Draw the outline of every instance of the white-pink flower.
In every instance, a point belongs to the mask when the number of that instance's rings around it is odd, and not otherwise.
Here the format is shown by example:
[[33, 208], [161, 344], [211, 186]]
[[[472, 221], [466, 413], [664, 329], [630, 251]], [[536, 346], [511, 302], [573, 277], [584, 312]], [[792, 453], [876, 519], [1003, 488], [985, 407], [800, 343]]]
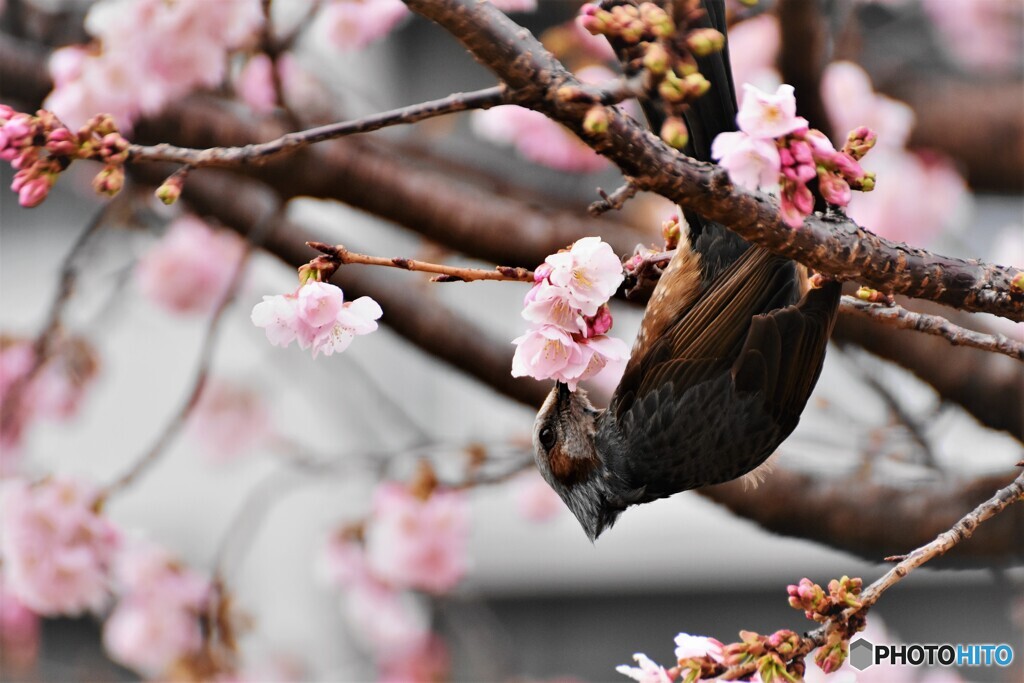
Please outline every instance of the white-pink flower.
[[724, 658], [724, 645], [717, 639], [701, 636], [696, 636], [685, 633], [678, 633], [674, 640], [676, 645], [675, 656], [679, 660], [709, 656], [717, 662], [722, 662]]
[[594, 236], [581, 238], [574, 243], [569, 250], [550, 255], [544, 261], [551, 269], [547, 279], [553, 285], [565, 288], [569, 303], [580, 310], [584, 316], [594, 316], [598, 310], [615, 292], [624, 279], [624, 274], [621, 262], [610, 246], [599, 238]]
[[635, 653], [633, 657], [638, 666], [636, 667], [631, 667], [627, 665], [620, 665], [616, 667], [616, 671], [640, 683], [672, 683], [672, 677], [665, 668], [654, 662], [643, 653]]
[[712, 157], [717, 160], [721, 166], [727, 170], [732, 181], [741, 186], [754, 190], [761, 188], [773, 188], [778, 186], [781, 163], [778, 149], [773, 140], [755, 138], [741, 131], [720, 133], [712, 142]]
[[378, 326], [376, 322], [382, 315], [381, 307], [370, 297], [362, 297], [351, 302], [345, 302], [341, 288], [326, 283], [311, 280], [300, 288], [295, 294], [267, 296], [252, 309], [251, 320], [258, 327], [264, 328], [268, 339], [272, 345], [286, 347], [295, 339], [303, 350], [312, 348], [314, 358], [320, 353], [327, 355], [344, 351], [351, 343], [355, 336], [367, 334], [376, 330]]
[[740, 130], [755, 138], [773, 139], [781, 137], [808, 126], [806, 119], [796, 116], [796, 103], [793, 85], [781, 84], [773, 95], [765, 92], [748, 83], [743, 85], [744, 97], [736, 120]]
[[426, 501], [415, 495], [402, 485], [386, 482], [378, 486], [373, 496], [372, 515], [366, 527], [366, 546], [368, 565], [375, 576], [392, 585], [440, 593], [451, 589], [460, 582], [467, 570], [467, 548], [469, 529], [469, 505], [463, 493], [455, 491], [434, 491]]
[[596, 375], [608, 362], [628, 359], [629, 349], [621, 339], [603, 335], [586, 339], [578, 339], [559, 327], [552, 325], [542, 325], [513, 340], [517, 347], [512, 362], [512, 375], [516, 377], [529, 376], [538, 379], [553, 379], [567, 384], [571, 390], [575, 390], [578, 383]]
[[119, 534], [115, 527], [94, 509], [99, 493], [91, 484], [59, 476], [34, 486], [20, 480], [8, 483], [0, 523], [0, 554], [4, 559], [3, 567], [10, 592], [29, 608], [44, 616], [77, 615], [87, 610], [99, 610], [107, 603], [109, 573], [119, 541]]
[[547, 324], [556, 326], [571, 333], [584, 334], [587, 330], [587, 324], [584, 318], [582, 311], [571, 303], [569, 288], [551, 284], [547, 279], [543, 279], [532, 287], [524, 298], [523, 318], [532, 323], [539, 326]]
[[208, 581], [182, 565], [164, 549], [149, 543], [141, 543], [120, 553], [115, 572], [121, 599], [104, 625], [103, 640], [106, 650], [114, 660], [152, 677], [165, 672], [175, 661], [197, 651], [202, 641], [198, 617], [210, 590]]
[[397, 590], [378, 581], [367, 581], [348, 586], [343, 599], [343, 613], [350, 624], [353, 634], [361, 644], [383, 658], [393, 653], [414, 650], [422, 646], [430, 638], [429, 615], [421, 601], [412, 593]]
[[139, 260], [134, 271], [135, 280], [143, 294], [154, 303], [168, 311], [180, 314], [209, 313], [222, 301], [230, 288], [231, 280], [244, 251], [244, 244], [238, 236], [225, 230], [215, 230], [196, 216], [186, 215], [173, 221], [162, 239]]

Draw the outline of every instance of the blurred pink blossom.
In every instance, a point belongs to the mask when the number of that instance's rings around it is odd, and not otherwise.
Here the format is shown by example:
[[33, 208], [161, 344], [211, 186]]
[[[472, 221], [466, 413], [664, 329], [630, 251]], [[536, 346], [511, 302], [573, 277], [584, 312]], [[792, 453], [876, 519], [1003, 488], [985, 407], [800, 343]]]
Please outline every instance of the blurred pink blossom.
[[208, 313], [215, 309], [230, 289], [232, 277], [244, 252], [244, 244], [238, 236], [225, 230], [216, 230], [195, 216], [185, 215], [171, 223], [166, 233], [137, 263], [134, 274], [139, 288], [146, 297], [165, 310], [180, 314]]
[[[766, 12], [740, 22], [730, 27], [728, 37], [729, 55], [735, 83], [749, 83], [763, 90], [774, 89], [781, 83], [775, 64], [781, 41], [778, 18], [770, 12]], [[741, 90], [738, 94], [741, 104], [746, 92]]]
[[511, 487], [517, 511], [524, 518], [532, 522], [541, 522], [550, 520], [566, 509], [561, 499], [536, 471], [528, 471], [512, 480]]
[[[238, 76], [235, 86], [240, 98], [258, 113], [268, 113], [274, 110], [277, 98], [273, 81], [272, 60], [264, 53], [258, 53], [248, 59]], [[278, 73], [287, 103], [303, 102], [304, 95], [299, 97], [295, 95], [309, 90], [311, 77], [304, 72], [291, 52], [286, 52], [278, 56], [277, 65]]]
[[960, 0], [954, 3], [947, 0], [922, 0], [922, 6], [940, 35], [942, 46], [948, 48], [960, 64], [974, 70], [1008, 75], [1020, 67], [1024, 48], [1024, 14], [1017, 0]]
[[116, 576], [121, 599], [104, 625], [103, 640], [105, 649], [116, 661], [150, 676], [161, 674], [180, 658], [198, 651], [202, 641], [198, 617], [209, 592], [209, 584], [205, 579], [180, 564], [165, 550], [152, 544], [144, 543], [123, 552], [118, 558]]
[[366, 529], [366, 546], [368, 565], [376, 577], [397, 587], [405, 587], [439, 593], [453, 589], [467, 572], [467, 548], [469, 529], [469, 504], [463, 492], [436, 490], [424, 501], [404, 486], [389, 481], [379, 485], [374, 493], [371, 516]]
[[31, 610], [6, 588], [4, 579], [0, 575], [0, 660], [9, 668], [8, 673], [26, 672], [32, 668], [38, 656], [40, 641], [40, 620], [38, 615]]
[[430, 636], [429, 616], [424, 606], [413, 594], [399, 591], [374, 580], [349, 586], [343, 598], [343, 613], [350, 625], [356, 639], [379, 658], [391, 656], [397, 653], [418, 650]]
[[906, 104], [875, 92], [868, 74], [858, 65], [851, 62], [840, 61], [831, 63], [824, 70], [821, 83], [821, 94], [838, 143], [845, 139], [848, 132], [860, 126], [866, 126], [877, 134], [879, 147], [901, 148], [905, 146], [915, 122], [914, 111]]
[[268, 339], [272, 345], [286, 347], [295, 339], [302, 350], [312, 348], [314, 359], [320, 352], [327, 356], [346, 350], [355, 336], [368, 334], [378, 328], [376, 321], [383, 314], [380, 307], [372, 298], [364, 297], [345, 303], [342, 290], [334, 285], [316, 281], [309, 281], [292, 294], [267, 296], [252, 309], [251, 319], [254, 325], [264, 328]]
[[119, 534], [116, 528], [95, 510], [99, 492], [90, 484], [57, 475], [34, 486], [20, 480], [10, 482], [6, 487], [0, 524], [0, 554], [4, 558], [3, 569], [8, 590], [28, 608], [44, 616], [78, 615], [87, 610], [99, 611], [107, 603], [109, 573], [119, 542]]
[[616, 671], [640, 683], [672, 683], [673, 678], [665, 668], [652, 661], [649, 657], [642, 653], [634, 653], [633, 658], [638, 665], [637, 667], [631, 667], [627, 665], [620, 665], [616, 667]]
[[918, 246], [928, 246], [937, 235], [961, 223], [969, 212], [970, 198], [965, 181], [948, 158], [933, 152], [912, 153], [904, 149], [876, 149], [865, 161], [864, 166], [877, 174], [878, 182], [873, 192], [855, 194], [847, 209], [848, 215], [859, 224], [876, 233], [889, 239]]
[[241, 46], [254, 36], [262, 21], [259, 0], [237, 0], [211, 3], [206, 0], [180, 0], [170, 3], [160, 0], [101, 0], [90, 8], [85, 21], [86, 31], [96, 39], [96, 47], [87, 51], [77, 48], [58, 52], [50, 62], [56, 87], [43, 105], [71, 127], [79, 127], [97, 113], [111, 113], [122, 129], [128, 129], [139, 115], [156, 113], [166, 104], [198, 87], [212, 87], [220, 83], [225, 73], [228, 52]]
[[[474, 112], [472, 116], [473, 130], [479, 137], [499, 145], [513, 146], [520, 155], [533, 162], [557, 170], [572, 173], [593, 173], [606, 169], [609, 163], [567, 129], [538, 112], [514, 105], [504, 105], [484, 111]], [[616, 75], [604, 66], [588, 66], [576, 74], [583, 83], [596, 84], [613, 79]]]
[[380, 660], [378, 683], [436, 683], [447, 680], [450, 668], [450, 656], [445, 641], [435, 634], [430, 634], [420, 646], [392, 652], [385, 655]]
[[214, 378], [208, 381], [196, 406], [190, 415], [189, 430], [192, 437], [203, 446], [205, 452], [213, 461], [224, 462], [233, 459], [251, 449], [271, 432], [271, 416], [259, 394], [252, 390], [222, 379]]
[[359, 50], [389, 34], [400, 21], [410, 14], [402, 0], [333, 0], [322, 9], [319, 19], [329, 42], [336, 48], [343, 51]]

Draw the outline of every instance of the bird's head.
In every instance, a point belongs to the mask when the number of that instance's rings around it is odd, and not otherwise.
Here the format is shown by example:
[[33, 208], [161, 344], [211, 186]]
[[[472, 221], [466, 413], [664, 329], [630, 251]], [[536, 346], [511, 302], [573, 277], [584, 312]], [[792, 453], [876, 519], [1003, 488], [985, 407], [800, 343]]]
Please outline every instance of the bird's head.
[[543, 477], [559, 495], [574, 514], [591, 540], [595, 540], [602, 531], [613, 523], [619, 511], [609, 508], [606, 492], [605, 464], [596, 442], [598, 419], [603, 412], [594, 408], [583, 390], [571, 391], [566, 384], [558, 382], [546, 399], [536, 418], [533, 441], [536, 464]]

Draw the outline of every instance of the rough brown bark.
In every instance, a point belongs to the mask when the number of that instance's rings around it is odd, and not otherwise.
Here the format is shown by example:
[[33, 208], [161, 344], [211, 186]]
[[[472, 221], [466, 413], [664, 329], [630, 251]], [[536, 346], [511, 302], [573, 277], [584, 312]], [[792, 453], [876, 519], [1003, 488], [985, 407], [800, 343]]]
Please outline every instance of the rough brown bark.
[[593, 148], [613, 161], [639, 187], [659, 194], [725, 225], [745, 239], [839, 279], [859, 281], [881, 290], [934, 301], [965, 310], [990, 312], [1016, 320], [1024, 320], [1024, 297], [1011, 296], [1011, 279], [1021, 272], [1017, 269], [942, 256], [880, 238], [842, 217], [809, 217], [799, 230], [786, 227], [775, 203], [764, 195], [734, 187], [723, 169], [691, 160], [672, 149], [628, 117], [610, 108], [607, 133], [591, 134], [583, 129], [583, 120], [591, 105], [564, 94], [582, 86], [531, 34], [488, 3], [476, 3], [471, 0], [405, 0], [412, 9], [441, 25], [459, 40], [475, 58], [494, 72], [512, 91], [512, 96], [523, 104], [540, 110], [571, 128]]

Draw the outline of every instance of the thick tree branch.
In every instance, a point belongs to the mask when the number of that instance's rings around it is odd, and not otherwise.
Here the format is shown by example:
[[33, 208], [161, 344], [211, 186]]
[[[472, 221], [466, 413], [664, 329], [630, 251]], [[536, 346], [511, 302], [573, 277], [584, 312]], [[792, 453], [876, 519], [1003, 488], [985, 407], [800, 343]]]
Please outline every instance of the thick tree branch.
[[456, 37], [476, 59], [493, 71], [508, 85], [517, 102], [538, 109], [574, 130], [582, 139], [613, 162], [642, 189], [656, 192], [715, 221], [721, 222], [748, 241], [804, 263], [818, 271], [843, 280], [857, 280], [878, 289], [931, 300], [970, 311], [986, 311], [1015, 320], [1024, 320], [1024, 297], [1011, 293], [1011, 282], [1020, 269], [942, 256], [877, 237], [844, 217], [810, 216], [799, 230], [789, 229], [783, 222], [774, 199], [733, 186], [724, 169], [687, 158], [613, 108], [608, 108], [608, 132], [595, 134], [584, 131], [583, 120], [590, 105], [578, 103], [570, 96], [581, 84], [525, 30], [488, 3], [476, 3], [471, 0], [405, 0], [411, 9], [440, 24]]

